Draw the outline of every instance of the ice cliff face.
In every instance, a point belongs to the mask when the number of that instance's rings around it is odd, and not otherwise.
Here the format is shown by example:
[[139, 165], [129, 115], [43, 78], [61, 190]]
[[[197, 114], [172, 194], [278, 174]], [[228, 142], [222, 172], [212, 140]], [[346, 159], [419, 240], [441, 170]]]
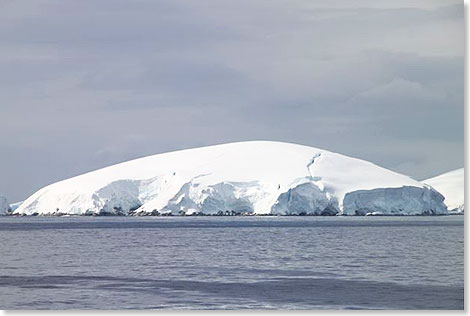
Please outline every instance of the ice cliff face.
[[9, 208], [9, 206], [8, 202], [6, 198], [2, 196], [0, 196], [0, 215], [4, 215], [8, 212]]
[[464, 212], [464, 168], [463, 168], [448, 172], [432, 178], [421, 181], [431, 186], [442, 194], [445, 198], [444, 203], [448, 206], [449, 211], [458, 212]]
[[39, 190], [26, 200], [13, 213], [31, 215], [39, 214], [52, 215], [66, 214], [181, 215], [206, 214], [259, 214], [306, 215], [363, 214], [376, 211], [385, 214], [439, 214], [447, 212], [442, 196], [431, 188], [410, 178], [365, 161], [311, 147], [287, 143], [260, 141], [253, 141], [212, 146], [160, 154], [134, 160], [108, 167], [52, 184]]
[[[388, 214], [397, 215], [402, 214], [411, 215], [415, 214], [432, 215], [444, 213], [442, 209], [442, 203], [443, 198], [441, 194], [434, 190], [430, 189], [426, 189], [410, 186], [406, 186], [399, 188], [381, 188], [369, 190], [361, 190], [350, 192], [346, 194], [343, 203], [343, 210], [345, 214], [352, 215], [364, 215], [376, 212], [383, 214]], [[437, 205], [436, 201], [442, 201]]]

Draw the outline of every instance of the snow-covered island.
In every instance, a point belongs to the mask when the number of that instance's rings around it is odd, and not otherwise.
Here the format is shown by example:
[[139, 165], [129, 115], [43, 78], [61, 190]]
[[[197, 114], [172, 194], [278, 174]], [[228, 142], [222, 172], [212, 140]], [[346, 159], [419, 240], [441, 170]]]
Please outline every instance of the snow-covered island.
[[421, 181], [431, 186], [435, 189], [439, 191], [445, 198], [444, 202], [450, 211], [454, 213], [464, 213], [464, 168], [454, 170], [429, 179]]
[[447, 214], [447, 209], [442, 195], [429, 186], [366, 161], [349, 157], [317, 148], [288, 143], [265, 141], [250, 141], [211, 146], [172, 152], [145, 157], [107, 167], [49, 185], [39, 190], [10, 213], [16, 215], [219, 215], [243, 214], [248, 215], [375, 215], [418, 215]]

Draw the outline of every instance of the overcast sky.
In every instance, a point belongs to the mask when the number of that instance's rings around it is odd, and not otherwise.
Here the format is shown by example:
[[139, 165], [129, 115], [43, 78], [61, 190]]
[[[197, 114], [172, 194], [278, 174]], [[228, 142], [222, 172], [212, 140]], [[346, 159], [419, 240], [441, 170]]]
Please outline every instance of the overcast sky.
[[293, 142], [322, 148], [368, 160], [420, 180], [464, 165], [464, 10], [462, 1], [405, 0], [335, 1], [218, 0], [178, 1], [109, 0], [85, 1], [34, 1], [2, 0], [0, 4], [0, 192], [12, 202], [23, 199], [44, 185], [111, 164], [151, 154], [192, 147], [235, 141], [262, 139]]

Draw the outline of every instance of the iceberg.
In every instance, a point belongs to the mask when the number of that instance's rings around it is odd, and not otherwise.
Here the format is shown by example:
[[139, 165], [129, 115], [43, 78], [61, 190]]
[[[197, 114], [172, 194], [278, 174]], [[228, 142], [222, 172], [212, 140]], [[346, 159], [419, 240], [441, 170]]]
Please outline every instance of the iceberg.
[[5, 215], [10, 209], [8, 202], [6, 198], [2, 196], [0, 196], [0, 215]]
[[13, 211], [17, 209], [23, 202], [24, 201], [20, 201], [18, 202], [12, 203], [9, 205], [10, 211]]

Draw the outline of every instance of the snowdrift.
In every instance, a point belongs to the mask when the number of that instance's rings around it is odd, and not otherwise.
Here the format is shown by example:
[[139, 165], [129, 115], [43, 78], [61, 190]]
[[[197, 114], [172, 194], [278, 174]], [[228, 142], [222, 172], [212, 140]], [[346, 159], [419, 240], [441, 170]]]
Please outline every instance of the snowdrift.
[[251, 141], [197, 148], [155, 155], [129, 161], [91, 172], [46, 186], [35, 193], [21, 204], [13, 213], [25, 215], [57, 215], [66, 214], [89, 215], [223, 215], [246, 214], [314, 215], [362, 215], [375, 212], [383, 214], [443, 214], [447, 212], [443, 196], [430, 187], [405, 176], [364, 161], [317, 148], [287, 143], [263, 141]]
[[432, 178], [422, 181], [422, 182], [427, 184], [431, 186], [442, 194], [445, 198], [444, 203], [448, 206], [449, 211], [458, 212], [464, 212], [464, 168], [463, 168], [448, 172]]

